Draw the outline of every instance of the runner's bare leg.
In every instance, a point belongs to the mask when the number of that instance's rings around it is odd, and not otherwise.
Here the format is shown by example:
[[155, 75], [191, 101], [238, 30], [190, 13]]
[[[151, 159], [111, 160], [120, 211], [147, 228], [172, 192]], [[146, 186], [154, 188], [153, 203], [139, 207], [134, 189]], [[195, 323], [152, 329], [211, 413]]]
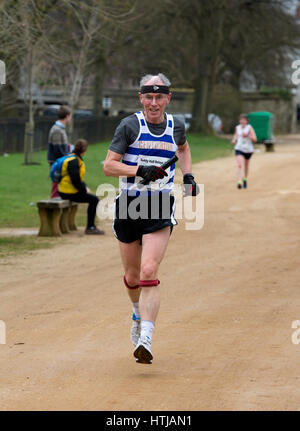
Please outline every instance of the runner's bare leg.
[[[157, 279], [158, 268], [164, 256], [170, 236], [170, 226], [169, 226], [149, 234], [143, 235], [143, 240], [141, 262], [141, 267], [140, 280], [152, 280]], [[159, 310], [160, 302], [160, 293], [159, 286], [152, 286], [150, 287], [142, 287], [139, 304], [140, 308], [141, 319], [148, 321], [155, 322]]]
[[[131, 243], [124, 243], [119, 240], [119, 245], [121, 257], [123, 265], [125, 272], [125, 277], [127, 282], [130, 286], [134, 286], [138, 284], [140, 279], [140, 274], [141, 258], [142, 248], [139, 241], [135, 241]], [[134, 303], [138, 302], [140, 297], [141, 289], [139, 288], [137, 289], [126, 289], [131, 300]]]
[[242, 173], [244, 161], [244, 157], [242, 155], [238, 155], [236, 156], [237, 164], [237, 171], [238, 181], [242, 181]]
[[244, 166], [244, 177], [246, 178], [248, 177], [249, 169], [249, 165], [250, 159], [246, 160], [248, 159], [245, 159]]

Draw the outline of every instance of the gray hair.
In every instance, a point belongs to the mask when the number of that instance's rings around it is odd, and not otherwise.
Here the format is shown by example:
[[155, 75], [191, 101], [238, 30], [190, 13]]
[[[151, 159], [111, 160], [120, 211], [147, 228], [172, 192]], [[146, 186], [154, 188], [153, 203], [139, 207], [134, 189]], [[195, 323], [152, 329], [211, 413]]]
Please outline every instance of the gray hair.
[[[169, 86], [171, 85], [171, 83], [167, 77], [163, 74], [162, 73], [158, 73], [157, 75], [148, 74], [142, 77], [141, 81], [140, 82], [140, 87], [141, 87], [152, 78], [156, 78], [157, 81], [160, 80], [162, 81], [164, 85]], [[156, 83], [155, 81], [154, 83]]]

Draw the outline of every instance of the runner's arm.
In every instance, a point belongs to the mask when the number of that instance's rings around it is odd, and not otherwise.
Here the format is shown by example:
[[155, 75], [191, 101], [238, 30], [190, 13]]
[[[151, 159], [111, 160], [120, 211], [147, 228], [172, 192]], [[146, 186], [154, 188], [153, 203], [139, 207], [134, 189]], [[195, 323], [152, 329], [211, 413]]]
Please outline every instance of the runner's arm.
[[183, 145], [179, 145], [177, 150], [178, 162], [183, 175], [188, 174], [186, 173], [191, 173], [192, 169], [192, 162], [190, 149], [187, 140]]
[[199, 192], [199, 187], [196, 183], [194, 177], [192, 173], [192, 162], [190, 149], [187, 140], [184, 145], [178, 146], [177, 153], [179, 165], [183, 175], [183, 180], [184, 186], [185, 196], [196, 196]]
[[256, 133], [255, 132], [252, 126], [250, 126], [250, 132], [249, 136], [253, 143], [256, 143], [257, 141]]
[[120, 154], [110, 150], [109, 149], [104, 163], [104, 174], [107, 176], [112, 176], [117, 177], [121, 176], [132, 177], [136, 176], [137, 171], [138, 167], [136, 166], [130, 166], [125, 164], [121, 162], [122, 154]]

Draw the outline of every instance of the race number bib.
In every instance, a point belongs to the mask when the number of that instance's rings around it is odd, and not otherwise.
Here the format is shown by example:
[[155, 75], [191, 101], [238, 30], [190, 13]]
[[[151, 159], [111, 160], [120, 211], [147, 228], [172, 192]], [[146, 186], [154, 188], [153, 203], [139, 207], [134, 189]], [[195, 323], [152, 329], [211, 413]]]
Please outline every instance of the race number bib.
[[249, 145], [248, 143], [248, 139], [246, 138], [242, 138], [241, 143], [242, 152], [243, 150], [247, 150]]
[[[143, 155], [139, 155], [137, 164], [139, 165], [137, 166], [151, 166], [149, 165], [159, 166], [164, 165], [162, 164], [166, 162], [166, 157], [153, 156]], [[153, 190], [159, 190], [163, 188], [168, 182], [170, 177], [170, 173], [171, 167], [170, 167], [166, 169], [168, 176], [161, 179], [159, 179], [146, 185], [147, 188]], [[136, 177], [135, 180], [135, 184], [137, 184], [143, 179], [140, 177]]]

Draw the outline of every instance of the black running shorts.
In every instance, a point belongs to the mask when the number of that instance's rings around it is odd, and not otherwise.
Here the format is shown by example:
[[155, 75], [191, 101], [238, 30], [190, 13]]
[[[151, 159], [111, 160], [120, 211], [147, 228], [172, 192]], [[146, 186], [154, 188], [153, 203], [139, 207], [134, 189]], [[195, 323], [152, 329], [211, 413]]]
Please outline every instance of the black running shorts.
[[246, 153], [239, 150], [235, 150], [235, 155], [238, 156], [236, 155], [241, 155], [247, 160], [249, 160], [251, 157], [253, 153], [254, 152], [248, 153]]
[[139, 240], [142, 244], [142, 236], [156, 231], [168, 226], [170, 226], [170, 234], [173, 228], [177, 223], [174, 217], [175, 209], [175, 197], [168, 193], [161, 193], [149, 196], [137, 197], [127, 196], [124, 192], [116, 198], [115, 205], [113, 227], [114, 234], [119, 241], [126, 243], [130, 243]]

